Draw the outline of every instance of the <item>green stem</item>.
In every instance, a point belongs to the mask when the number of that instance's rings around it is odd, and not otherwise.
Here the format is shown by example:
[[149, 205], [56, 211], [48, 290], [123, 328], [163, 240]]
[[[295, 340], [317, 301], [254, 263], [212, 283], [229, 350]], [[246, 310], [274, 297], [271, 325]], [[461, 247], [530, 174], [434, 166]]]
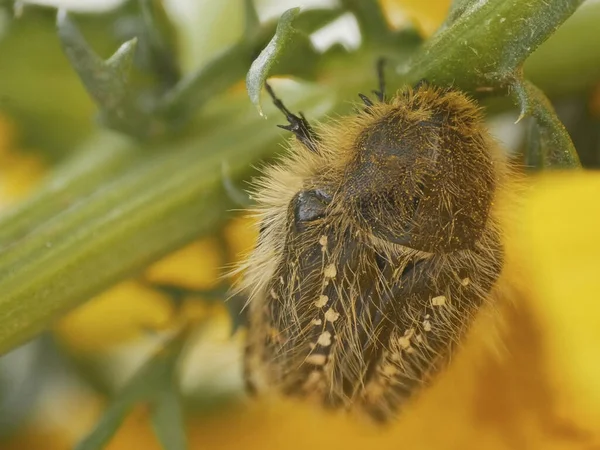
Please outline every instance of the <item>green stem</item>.
[[516, 72], [522, 65], [526, 58], [545, 40], [582, 4], [584, 0], [489, 0], [485, 1], [470, 2], [461, 15], [454, 20], [451, 25], [441, 30], [427, 42], [414, 58], [405, 75], [408, 80], [414, 82], [423, 78], [440, 85], [455, 85], [469, 91], [481, 89], [499, 90], [507, 87], [513, 80]]
[[[271, 121], [261, 121], [243, 94], [238, 96], [238, 109], [243, 113], [240, 119], [230, 124], [221, 119], [221, 126], [199, 138], [195, 137], [178, 144], [172, 142], [147, 153], [146, 158], [135, 161], [130, 170], [104, 181], [101, 189], [81, 195], [71, 207], [49, 218], [16, 244], [5, 249], [0, 260], [0, 354], [34, 335], [56, 317], [114, 283], [141, 270], [150, 263], [203, 234], [210, 232], [223, 220], [225, 211], [231, 206], [222, 188], [221, 169], [222, 161], [227, 161], [233, 177], [239, 179], [260, 156], [271, 150], [281, 132], [275, 125], [279, 119], [275, 113]], [[304, 106], [317, 104], [319, 99], [328, 99], [320, 89], [304, 99]], [[79, 173], [78, 180], [86, 177]]]
[[14, 209], [8, 211], [1, 216], [2, 224], [0, 228], [0, 250], [5, 251], [6, 247], [17, 244], [20, 239], [63, 210], [68, 208], [97, 189], [100, 182], [120, 172], [130, 164], [133, 159], [140, 156], [138, 151], [132, 147], [130, 141], [114, 133], [106, 132], [97, 135], [82, 148], [78, 154], [61, 167], [30, 197], [21, 203]]

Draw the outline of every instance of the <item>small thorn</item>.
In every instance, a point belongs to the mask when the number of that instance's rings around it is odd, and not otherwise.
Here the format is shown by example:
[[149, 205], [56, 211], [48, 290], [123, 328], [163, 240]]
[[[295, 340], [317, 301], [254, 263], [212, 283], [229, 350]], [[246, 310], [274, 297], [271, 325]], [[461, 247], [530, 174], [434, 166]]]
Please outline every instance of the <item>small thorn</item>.
[[374, 106], [374, 103], [365, 95], [361, 93], [358, 94], [358, 95], [361, 99], [365, 105], [369, 107]]

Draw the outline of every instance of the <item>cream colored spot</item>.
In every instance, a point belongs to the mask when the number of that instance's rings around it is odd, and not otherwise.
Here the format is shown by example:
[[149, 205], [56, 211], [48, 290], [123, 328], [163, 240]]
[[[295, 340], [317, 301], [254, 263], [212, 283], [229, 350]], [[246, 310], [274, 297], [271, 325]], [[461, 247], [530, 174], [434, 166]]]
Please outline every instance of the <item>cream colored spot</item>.
[[399, 353], [393, 353], [390, 358], [393, 361], [400, 362], [402, 359], [401, 354]]
[[324, 249], [327, 245], [328, 241], [328, 239], [326, 235], [322, 235], [320, 238], [319, 243]]
[[322, 308], [327, 304], [328, 300], [328, 296], [324, 295], [320, 295], [318, 300], [314, 302], [314, 305], [318, 308]]
[[317, 344], [324, 347], [330, 346], [332, 341], [332, 337], [330, 332], [328, 331], [324, 331], [319, 337], [317, 341]]
[[324, 276], [327, 278], [335, 278], [337, 272], [336, 268], [334, 264], [330, 264], [324, 268]]
[[285, 283], [285, 282], [282, 276], [280, 276], [279, 279], [280, 282], [283, 286]]
[[396, 375], [398, 372], [398, 370], [396, 366], [392, 364], [387, 364], [382, 367], [382, 374], [389, 377]]
[[429, 320], [425, 320], [423, 323], [423, 327], [424, 331], [428, 332], [431, 331], [432, 327], [430, 322]]
[[423, 338], [420, 334], [416, 334], [418, 335], [415, 335], [415, 338], [418, 343], [422, 343], [423, 342]]
[[433, 297], [431, 301], [433, 306], [442, 306], [446, 304], [447, 299], [445, 296], [441, 295], [439, 296]]
[[341, 315], [337, 312], [332, 308], [331, 308], [326, 311], [324, 316], [326, 321], [334, 323], [339, 317]]
[[467, 277], [465, 278], [461, 281], [461, 285], [466, 287], [467, 286], [470, 284], [470, 279]]
[[412, 336], [413, 336], [415, 332], [415, 328], [410, 328], [405, 332], [403, 336], [398, 339], [398, 343], [402, 349], [406, 350], [410, 349], [411, 344], [410, 340]]
[[410, 347], [410, 338], [406, 337], [401, 337], [400, 339], [399, 337], [398, 343], [400, 346], [402, 348], [406, 350], [407, 349]]
[[311, 324], [315, 326], [319, 326], [322, 325], [322, 320], [320, 319], [313, 319], [311, 323]]
[[273, 299], [277, 299], [279, 298], [275, 291], [273, 290], [275, 289], [271, 289], [270, 294]]
[[327, 359], [325, 355], [319, 354], [310, 354], [306, 359], [306, 363], [319, 366], [324, 365]]

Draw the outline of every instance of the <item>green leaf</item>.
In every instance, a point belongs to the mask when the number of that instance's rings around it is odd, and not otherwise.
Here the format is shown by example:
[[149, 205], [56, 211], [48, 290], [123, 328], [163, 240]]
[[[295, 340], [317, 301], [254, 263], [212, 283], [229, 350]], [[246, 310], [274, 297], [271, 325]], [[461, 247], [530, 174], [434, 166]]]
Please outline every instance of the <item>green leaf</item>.
[[177, 51], [175, 39], [175, 30], [167, 15], [162, 0], [139, 0], [140, 11], [143, 22], [144, 40], [147, 44], [151, 68], [156, 76], [161, 80], [161, 84], [163, 88], [171, 87], [177, 83], [181, 76], [180, 69], [177, 60]]
[[[127, 415], [138, 402], [147, 401], [160, 410], [161, 420], [166, 418], [161, 416], [166, 412], [165, 408], [169, 408], [168, 412], [175, 413], [175, 417], [167, 418], [169, 425], [182, 427], [181, 423], [177, 424], [176, 420], [181, 419], [181, 414], [177, 415], [174, 404], [169, 403], [175, 401], [172, 397], [166, 400], [161, 396], [166, 392], [175, 390], [175, 374], [176, 365], [185, 342], [186, 333], [182, 332], [175, 336], [148, 361], [136, 373], [120, 391], [110, 403], [97, 424], [90, 434], [86, 437], [76, 446], [74, 450], [101, 450], [106, 446], [123, 422]], [[178, 450], [185, 449], [185, 445], [179, 446], [181, 442], [176, 430], [165, 437], [174, 438], [173, 442], [176, 446], [166, 448]], [[161, 430], [162, 434], [166, 430]]]
[[454, 85], [468, 91], [474, 92], [480, 90], [502, 92], [512, 83], [526, 58], [544, 41], [576, 10], [583, 0], [486, 0], [482, 1], [463, 1], [456, 4], [460, 12], [451, 24], [438, 32], [415, 54], [405, 73], [406, 79], [410, 82], [426, 79], [438, 85]]
[[529, 147], [526, 155], [526, 164], [536, 168], [580, 168], [581, 166], [577, 152], [566, 129], [556, 115], [550, 102], [540, 89], [528, 81], [513, 83], [513, 95], [519, 104], [521, 111], [518, 121], [527, 116], [532, 116], [537, 126], [530, 133]]
[[300, 12], [300, 8], [292, 8], [283, 13], [279, 21], [275, 34], [271, 40], [251, 65], [246, 78], [246, 85], [251, 101], [257, 108], [260, 114], [264, 115], [262, 110], [260, 94], [273, 66], [283, 53], [286, 48], [297, 32], [292, 26], [295, 19]]
[[154, 399], [151, 418], [154, 429], [157, 436], [162, 445], [165, 450], [184, 450], [188, 448], [182, 404], [179, 393], [175, 388], [174, 383], [164, 383], [161, 389], [155, 394]]
[[113, 401], [104, 412], [100, 420], [93, 431], [82, 441], [75, 447], [75, 450], [100, 450], [104, 449], [118, 429], [119, 429], [126, 417], [140, 397], [137, 392], [133, 393], [123, 392], [118, 400]]
[[[66, 58], [57, 36], [55, 11], [29, 4], [21, 17], [10, 19], [0, 42], [0, 110], [16, 122], [19, 130], [19, 147], [30, 153], [40, 154], [45, 162], [54, 163], [69, 155], [72, 149], [96, 131], [93, 117], [97, 112], [96, 105], [82, 86], [81, 81]], [[111, 33], [111, 24], [117, 12], [105, 15], [84, 15], [78, 21], [86, 38], [100, 54], [108, 55], [118, 47]], [[12, 0], [10, 6], [12, 12]]]
[[245, 29], [244, 34], [246, 38], [250, 38], [260, 31], [260, 21], [255, 7], [254, 0], [244, 0], [245, 14]]
[[[256, 13], [251, 9], [247, 16], [247, 21], [246, 32], [242, 41], [218, 54], [203, 67], [183, 78], [160, 102], [159, 112], [176, 123], [183, 124], [192, 116], [193, 112], [200, 108], [211, 98], [221, 93], [246, 77], [255, 57], [265, 46], [279, 26], [271, 22], [258, 26]], [[271, 74], [291, 74], [309, 78], [315, 75], [317, 56], [307, 35], [340, 16], [340, 10], [304, 10], [294, 18], [294, 29], [288, 30], [294, 37], [290, 47], [279, 58], [276, 63], [272, 61]], [[252, 3], [248, 0], [246, 8], [251, 8]]]
[[58, 34], [64, 51], [83, 84], [100, 109], [100, 117], [103, 123], [112, 128], [139, 137], [145, 137], [150, 133], [149, 116], [141, 110], [136, 103], [136, 93], [129, 81], [137, 41], [136, 37], [126, 42], [106, 61], [102, 60], [89, 46], [80, 32], [64, 10], [60, 10], [57, 15], [57, 24]]
[[393, 36], [378, 0], [341, 0], [342, 7], [348, 11], [353, 13], [356, 18], [360, 28], [362, 40], [368, 45], [384, 45], [389, 44]]

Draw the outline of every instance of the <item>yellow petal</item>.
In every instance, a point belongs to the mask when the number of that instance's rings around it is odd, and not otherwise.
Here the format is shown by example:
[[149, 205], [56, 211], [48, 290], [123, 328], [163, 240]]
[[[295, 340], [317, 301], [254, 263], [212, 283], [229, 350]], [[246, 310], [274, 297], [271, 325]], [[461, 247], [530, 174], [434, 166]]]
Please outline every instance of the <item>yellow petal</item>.
[[253, 248], [258, 237], [258, 225], [253, 217], [247, 215], [243, 215], [234, 218], [227, 223], [224, 229], [224, 235], [229, 248], [229, 258], [233, 261], [238, 261], [246, 256]]
[[0, 113], [0, 208], [14, 203], [28, 194], [33, 187], [38, 183], [45, 171], [45, 167], [41, 159], [32, 152], [27, 153], [21, 150], [17, 151], [16, 126], [10, 118]]
[[597, 356], [600, 345], [600, 208], [598, 204], [600, 197], [600, 172], [582, 172], [541, 177], [533, 188], [524, 209], [523, 228], [519, 242], [523, 258], [528, 262], [530, 280], [534, 294], [533, 308], [543, 327], [548, 364], [548, 372], [559, 395], [564, 414], [574, 417], [600, 431], [600, 360]]
[[34, 155], [30, 155], [17, 153], [13, 153], [4, 157], [4, 165], [0, 170], [0, 206], [11, 204], [26, 196], [31, 190], [40, 180], [45, 172], [45, 168], [41, 160]]
[[174, 285], [190, 289], [206, 290], [215, 287], [219, 282], [220, 273], [224, 263], [218, 243], [215, 238], [206, 238], [185, 247], [154, 264], [146, 272], [146, 276], [150, 282]]
[[441, 25], [447, 14], [451, 1], [449, 0], [430, 0], [426, 1], [420, 0], [381, 0], [381, 4], [391, 24], [396, 27], [403, 25], [408, 20], [415, 21], [417, 26], [425, 36], [429, 36]]
[[120, 284], [86, 303], [61, 319], [55, 328], [55, 332], [69, 349], [79, 352], [96, 352], [106, 350], [117, 345], [126, 343], [142, 337], [150, 330], [164, 329], [172, 323], [173, 313], [173, 307], [170, 300], [165, 296], [152, 289], [134, 281], [128, 281]]

